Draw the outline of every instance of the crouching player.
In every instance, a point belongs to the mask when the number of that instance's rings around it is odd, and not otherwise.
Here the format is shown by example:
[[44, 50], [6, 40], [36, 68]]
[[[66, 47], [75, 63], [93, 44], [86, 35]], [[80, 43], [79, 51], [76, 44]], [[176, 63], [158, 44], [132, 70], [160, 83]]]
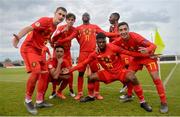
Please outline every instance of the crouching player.
[[[133, 85], [134, 89], [134, 90], [140, 101], [140, 106], [144, 109], [149, 112], [153, 111], [152, 110], [151, 106], [148, 105], [145, 100], [144, 97], [142, 88], [139, 83], [136, 77], [131, 71], [123, 69], [122, 62], [120, 58], [121, 53], [122, 54], [125, 54], [133, 56], [142, 56], [140, 57], [150, 56], [147, 54], [143, 54], [134, 52], [130, 52], [112, 44], [106, 44], [106, 37], [103, 33], [99, 33], [96, 37], [96, 42], [98, 46], [98, 50], [92, 53], [86, 60], [74, 67], [70, 69], [68, 73], [81, 68], [82, 67], [87, 64], [94, 60], [98, 60], [99, 64], [103, 67], [104, 70], [101, 70], [95, 73], [93, 73], [88, 77], [89, 82], [99, 81], [103, 82], [107, 84], [118, 80], [122, 82], [122, 83], [126, 82], [125, 83]], [[83, 102], [94, 101], [94, 97], [87, 96], [87, 97], [81, 99], [80, 101]], [[93, 87], [93, 85], [90, 86]]]
[[[68, 60], [67, 62], [64, 58], [63, 60], [64, 50], [63, 46], [57, 46], [59, 45], [55, 46], [55, 57], [48, 62], [48, 67], [50, 75], [50, 80], [52, 83], [54, 95], [55, 95], [60, 98], [62, 99], [66, 99], [66, 98], [63, 94], [62, 92], [66, 87], [68, 83], [68, 80], [70, 76], [69, 74], [64, 75], [63, 72], [65, 72], [67, 68], [69, 65]], [[56, 91], [56, 85], [59, 85], [59, 88], [57, 92]]]

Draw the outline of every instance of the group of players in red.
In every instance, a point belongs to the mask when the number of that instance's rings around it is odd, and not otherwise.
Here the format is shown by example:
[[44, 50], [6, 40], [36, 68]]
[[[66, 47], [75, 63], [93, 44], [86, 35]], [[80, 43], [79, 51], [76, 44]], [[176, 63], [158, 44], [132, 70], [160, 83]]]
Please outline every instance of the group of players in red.
[[[144, 65], [147, 68], [152, 78], [155, 85], [161, 101], [160, 112], [167, 113], [168, 109], [165, 91], [161, 80], [158, 75], [157, 57], [154, 53], [156, 46], [137, 33], [129, 32], [129, 25], [125, 22], [118, 23], [120, 16], [118, 13], [112, 13], [109, 19], [111, 26], [109, 32], [106, 32], [96, 25], [90, 23], [90, 15], [87, 13], [83, 13], [82, 18], [83, 24], [77, 27], [72, 27], [77, 17], [72, 13], [67, 13], [67, 10], [63, 7], [58, 7], [55, 12], [53, 18], [46, 17], [42, 17], [31, 25], [24, 28], [16, 35], [14, 33], [13, 45], [16, 49], [19, 41], [23, 36], [27, 35], [27, 36], [22, 45], [20, 51], [25, 63], [27, 72], [29, 76], [26, 86], [25, 102], [24, 103], [28, 111], [32, 114], [37, 114], [37, 108], [50, 107], [53, 105], [44, 101], [45, 93], [48, 87], [48, 83], [52, 82], [53, 89], [52, 94], [49, 98], [53, 98], [55, 95], [62, 99], [66, 99], [62, 92], [66, 87], [69, 84], [70, 95], [81, 102], [95, 101], [95, 99], [102, 100], [103, 98], [99, 92], [99, 82], [103, 82], [107, 84], [112, 82], [118, 80], [128, 87], [126, 97], [125, 95], [125, 100], [130, 100], [132, 97], [133, 90], [139, 99], [141, 107], [150, 113], [152, 110], [151, 106], [145, 101], [142, 88], [135, 74], [139, 69], [140, 71]], [[72, 61], [70, 49], [71, 45], [71, 39], [76, 38], [80, 46], [80, 52], [77, 66], [72, 67]], [[88, 96], [83, 98], [83, 78], [86, 68], [90, 69], [88, 76]], [[78, 91], [76, 97], [73, 88], [73, 76], [72, 71], [79, 70], [78, 82], [77, 87]], [[32, 104], [32, 95], [36, 85], [37, 81], [37, 86], [36, 103]], [[52, 58], [46, 46], [48, 41], [53, 49], [53, 56]], [[63, 22], [66, 18], [66, 24], [56, 27], [59, 23]], [[48, 52], [50, 60], [46, 60], [46, 52]], [[106, 37], [109, 37], [109, 43], [106, 42]], [[59, 85], [59, 89], [55, 90], [57, 85]]]

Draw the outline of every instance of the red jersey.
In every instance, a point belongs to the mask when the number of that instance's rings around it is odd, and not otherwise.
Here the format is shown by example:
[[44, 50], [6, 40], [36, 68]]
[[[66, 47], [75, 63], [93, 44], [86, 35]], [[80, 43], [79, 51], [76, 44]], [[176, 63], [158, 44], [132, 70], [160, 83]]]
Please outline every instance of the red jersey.
[[143, 54], [135, 52], [131, 52], [118, 47], [119, 46], [114, 45], [110, 43], [106, 45], [106, 48], [104, 52], [95, 52], [91, 53], [87, 59], [70, 70], [71, 73], [73, 71], [79, 69], [84, 66], [95, 60], [98, 60], [99, 64], [106, 70], [109, 72], [114, 74], [115, 73], [119, 72], [123, 67], [120, 55], [123, 54], [125, 54], [133, 56], [139, 56], [144, 57], [148, 56], [147, 54]]
[[68, 24], [60, 26], [59, 26], [56, 31], [52, 39], [52, 42], [58, 42], [59, 45], [62, 45], [64, 48], [65, 54], [68, 50], [69, 53], [71, 45], [71, 40], [70, 40], [66, 42], [62, 42], [64, 43], [59, 42], [61, 40], [67, 37], [72, 34], [75, 30], [75, 28], [73, 27], [69, 27], [71, 28], [67, 31], [62, 32], [62, 31], [67, 25]]
[[54, 31], [55, 31], [56, 27], [53, 23], [53, 18], [46, 17], [42, 17], [44, 18], [41, 18], [31, 25], [33, 27], [33, 31], [28, 34], [25, 41], [23, 43], [21, 47], [21, 51], [24, 52], [35, 51], [39, 53], [41, 53], [42, 49], [50, 38]]
[[113, 44], [117, 45], [127, 50], [131, 51], [140, 52], [138, 51], [139, 47], [146, 47], [148, 49], [149, 53], [149, 54], [153, 54], [156, 48], [156, 45], [152, 43], [140, 35], [136, 33], [132, 32], [129, 32], [129, 36], [130, 36], [128, 41], [126, 41], [120, 38], [117, 40], [113, 41]]
[[101, 29], [101, 28], [96, 25], [92, 24], [83, 24], [79, 26], [75, 29], [77, 30], [73, 32], [72, 35], [71, 35], [67, 38], [63, 40], [59, 41], [59, 42], [63, 43], [61, 42], [65, 42], [74, 38], [77, 38], [77, 40], [80, 46], [80, 52], [91, 52], [95, 50], [96, 46], [96, 34], [102, 32], [107, 36], [109, 37], [113, 36], [117, 36], [118, 34], [106, 32]]
[[[117, 24], [113, 25], [110, 26], [109, 31], [109, 32], [118, 33], [119, 32], [118, 27], [118, 22]], [[113, 37], [109, 38], [109, 42], [111, 43], [112, 42], [117, 38], [120, 36], [115, 36], [117, 37]]]
[[[57, 59], [55, 58], [48, 60], [48, 68], [49, 70], [53, 68], [56, 68], [58, 63]], [[69, 65], [68, 60], [67, 62], [64, 58], [63, 61], [61, 64], [61, 69], [66, 68], [68, 68]], [[49, 77], [53, 83], [53, 81], [54, 81], [58, 81], [54, 79], [53, 78], [50, 73], [50, 77]], [[60, 73], [60, 75], [61, 75], [61, 74]]]

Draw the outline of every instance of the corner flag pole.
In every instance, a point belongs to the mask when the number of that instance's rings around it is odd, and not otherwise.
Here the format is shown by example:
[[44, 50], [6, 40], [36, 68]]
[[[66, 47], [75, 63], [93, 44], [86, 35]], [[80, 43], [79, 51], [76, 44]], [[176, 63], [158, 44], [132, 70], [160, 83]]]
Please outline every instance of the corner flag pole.
[[[154, 45], [155, 43], [157, 47], [155, 51], [155, 54], [162, 54], [163, 51], [165, 47], [165, 45], [158, 31], [158, 30], [157, 28], [155, 32]], [[161, 73], [160, 62], [160, 58], [158, 58], [158, 62], [159, 76], [161, 80]]]
[[161, 71], [160, 62], [160, 58], [158, 58], [158, 68], [159, 70], [158, 71], [160, 79], [161, 79]]

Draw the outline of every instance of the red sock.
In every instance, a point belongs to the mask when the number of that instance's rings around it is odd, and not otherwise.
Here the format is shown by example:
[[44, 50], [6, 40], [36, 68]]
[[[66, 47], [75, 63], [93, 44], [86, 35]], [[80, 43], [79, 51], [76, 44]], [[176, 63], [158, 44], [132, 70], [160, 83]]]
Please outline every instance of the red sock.
[[81, 92], [82, 92], [83, 88], [83, 81], [84, 81], [83, 77], [78, 77], [78, 93]]
[[145, 101], [142, 88], [140, 85], [134, 85], [133, 88], [134, 86], [134, 90], [140, 101], [140, 103]]
[[44, 101], [45, 94], [47, 90], [49, 81], [49, 77], [48, 79], [49, 75], [48, 73], [43, 73], [45, 74], [41, 74], [41, 78], [42, 77], [44, 81], [43, 85], [44, 83], [43, 90], [43, 99]]
[[100, 86], [100, 82], [99, 81], [95, 81], [94, 84], [94, 90], [95, 92], [99, 92]]
[[47, 84], [48, 80], [47, 74], [40, 74], [38, 80], [37, 89], [37, 93], [36, 100], [39, 101], [43, 101], [44, 100], [45, 88]]
[[127, 94], [128, 96], [132, 96], [133, 91], [133, 87], [132, 83], [128, 83], [127, 86]]
[[95, 82], [89, 81], [88, 79], [88, 95], [92, 97], [93, 95], [94, 97], [94, 88]]
[[68, 80], [63, 80], [59, 88], [58, 92], [60, 93], [65, 89], [68, 84]]
[[32, 98], [32, 95], [34, 91], [36, 83], [36, 82], [38, 79], [38, 74], [34, 73], [31, 73], [27, 82], [26, 87], [26, 94], [25, 98], [29, 100], [33, 99]]
[[166, 100], [166, 96], [164, 87], [162, 81], [161, 82], [160, 78], [156, 78], [158, 79], [153, 80], [155, 85], [156, 85], [156, 88], [159, 95], [160, 99], [162, 103], [166, 103], [167, 101]]

